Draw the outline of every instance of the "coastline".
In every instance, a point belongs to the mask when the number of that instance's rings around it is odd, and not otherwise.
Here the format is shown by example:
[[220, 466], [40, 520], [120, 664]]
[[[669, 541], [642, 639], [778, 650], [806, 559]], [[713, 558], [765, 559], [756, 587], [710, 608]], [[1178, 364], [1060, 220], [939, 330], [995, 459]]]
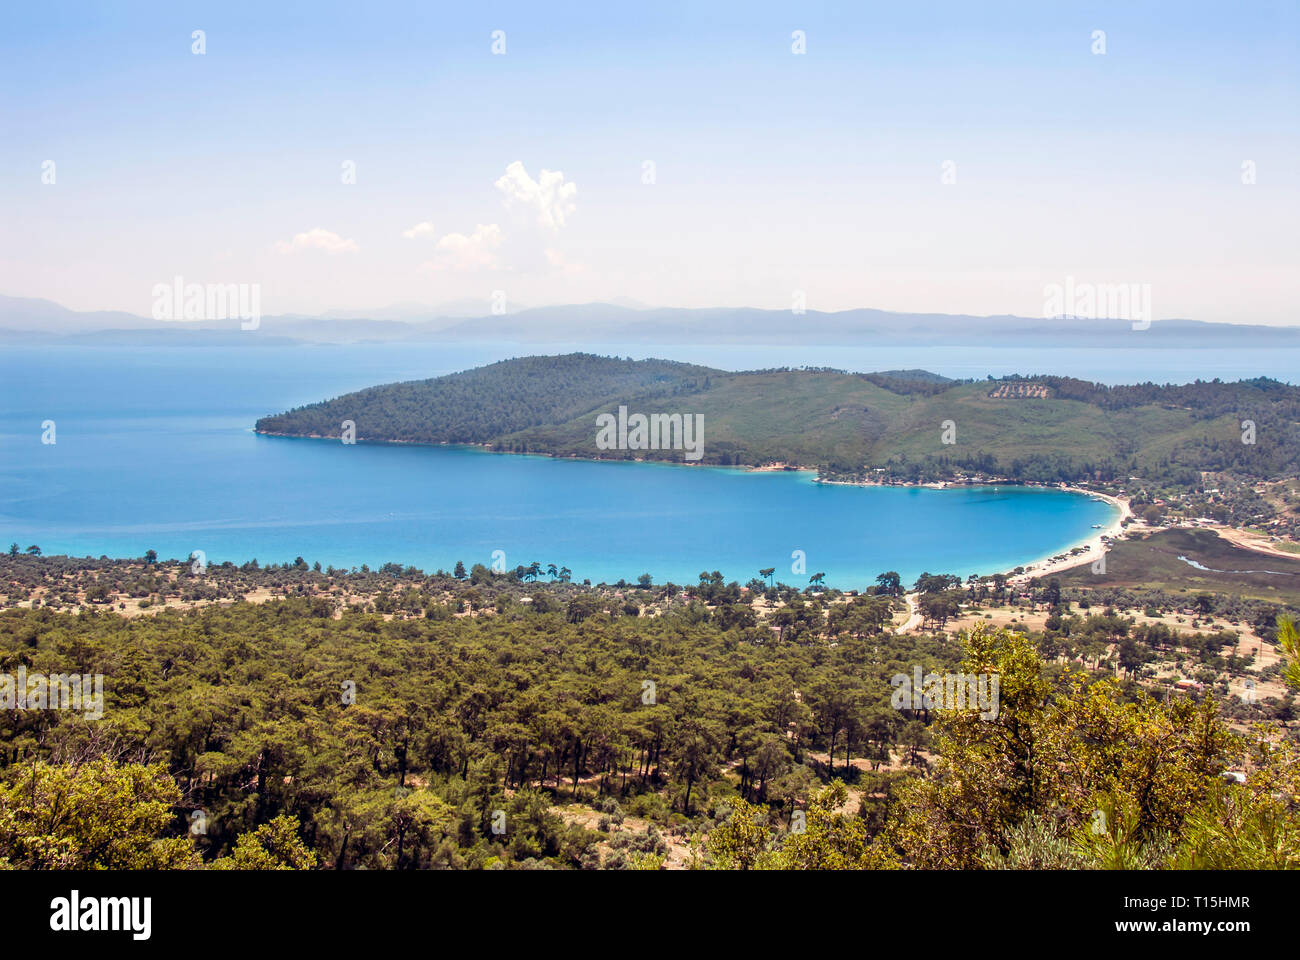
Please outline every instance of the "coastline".
[[[824, 480], [819, 477], [815, 482], [836, 485], [863, 486], [891, 486], [905, 488], [948, 489], [955, 487], [992, 486], [1009, 486], [1060, 491], [1083, 495], [1106, 502], [1119, 510], [1113, 521], [1097, 532], [1065, 547], [1059, 552], [1038, 557], [1019, 565], [1023, 570], [1016, 574], [1016, 566], [996, 572], [1007, 576], [1010, 583], [1023, 584], [1032, 579], [1094, 562], [1106, 552], [1105, 540], [1117, 538], [1124, 532], [1123, 522], [1134, 517], [1129, 498], [1062, 483], [1047, 483], [1001, 479], [950, 481], [932, 481], [921, 483], [896, 483], [883, 480], [852, 481], [836, 480]], [[1085, 549], [1077, 555], [1071, 552], [1081, 547]]]
[[[912, 483], [888, 481], [884, 479], [859, 481], [823, 479], [815, 468], [779, 461], [756, 465], [734, 465], [710, 464], [661, 458], [587, 457], [532, 451], [493, 450], [489, 444], [387, 440], [357, 440], [365, 444], [439, 447], [460, 446], [491, 453], [519, 456], [538, 456], [561, 460], [583, 460], [591, 462], [660, 464], [745, 471], [753, 473], [812, 473], [812, 482], [827, 485], [897, 487], [907, 489], [929, 489], [938, 490], [962, 487], [986, 487], [1007, 486], [1067, 492], [1105, 501], [1117, 509], [1116, 517], [1105, 527], [1053, 554], [1039, 556], [1019, 565], [1023, 571], [1016, 575], [1014, 567], [999, 571], [1014, 583], [1023, 583], [1033, 578], [1062, 571], [1093, 562], [1105, 553], [1105, 539], [1118, 537], [1123, 531], [1123, 521], [1134, 517], [1128, 498], [1067, 484], [1014, 480], [1006, 478]], [[253, 432], [261, 436], [300, 439], [339, 441], [337, 437], [282, 433], [258, 430], [254, 427]], [[1086, 548], [1076, 556], [1070, 552], [1081, 547]]]
[[[1047, 488], [1085, 495], [1104, 501], [1117, 508], [1119, 512], [1111, 523], [1091, 536], [1064, 548], [1063, 557], [1058, 554], [1042, 557], [1023, 565], [1023, 573], [1015, 574], [1014, 569], [1002, 572], [1010, 577], [1010, 582], [1020, 584], [1036, 578], [1092, 563], [1106, 554], [1106, 539], [1116, 539], [1124, 530], [1123, 522], [1134, 517], [1128, 498], [1062, 484], [1051, 486]], [[1080, 547], [1087, 548], [1077, 555], [1072, 555], [1072, 551]]]

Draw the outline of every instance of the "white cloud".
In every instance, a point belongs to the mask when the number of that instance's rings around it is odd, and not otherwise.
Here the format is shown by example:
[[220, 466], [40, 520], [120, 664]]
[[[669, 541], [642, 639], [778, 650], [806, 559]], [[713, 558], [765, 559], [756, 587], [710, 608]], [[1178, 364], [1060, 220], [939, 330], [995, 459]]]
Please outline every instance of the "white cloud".
[[562, 172], [542, 169], [537, 182], [531, 178], [519, 160], [509, 164], [504, 175], [496, 181], [495, 186], [502, 194], [507, 208], [521, 206], [534, 212], [540, 225], [553, 232], [564, 226], [566, 218], [576, 210], [573, 199], [577, 191], [576, 183], [564, 181]]
[[322, 228], [317, 228], [295, 235], [290, 242], [279, 241], [275, 246], [276, 253], [289, 254], [309, 249], [318, 249], [330, 254], [358, 252], [359, 248], [355, 241], [351, 239], [345, 240], [336, 233]]
[[443, 270], [466, 271], [497, 266], [496, 250], [500, 247], [502, 235], [497, 224], [481, 225], [476, 226], [472, 235], [453, 233], [443, 236], [435, 245], [434, 258], [422, 265], [423, 269], [439, 271]]
[[418, 224], [403, 232], [403, 237], [410, 239], [414, 239], [434, 236], [435, 232], [435, 228], [431, 222], [427, 221]]

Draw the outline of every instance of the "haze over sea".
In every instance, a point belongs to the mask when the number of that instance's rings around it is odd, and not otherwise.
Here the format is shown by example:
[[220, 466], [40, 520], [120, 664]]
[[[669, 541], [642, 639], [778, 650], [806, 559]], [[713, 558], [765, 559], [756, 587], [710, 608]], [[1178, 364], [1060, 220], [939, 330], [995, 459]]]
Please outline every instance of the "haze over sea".
[[[518, 355], [565, 352], [565, 346], [385, 344], [339, 346], [7, 348], [0, 356], [0, 537], [49, 552], [83, 555], [185, 557], [201, 549], [209, 562], [286, 562], [298, 557], [340, 567], [393, 561], [431, 571], [457, 562], [491, 564], [493, 550], [503, 550], [509, 567], [532, 562], [570, 567], [575, 580], [614, 581], [648, 572], [658, 581], [693, 582], [704, 569], [744, 582], [766, 566], [794, 585], [821, 571], [830, 585], [859, 589], [890, 568], [910, 580], [921, 572], [992, 573], [1059, 552], [1113, 519], [1113, 507], [1076, 495], [1011, 487], [938, 490], [818, 485], [805, 473], [769, 473], [658, 464], [608, 463], [493, 454], [472, 448], [372, 445], [260, 437], [251, 432], [256, 417], [379, 383], [435, 376]], [[1073, 350], [689, 346], [584, 346], [589, 352], [686, 360], [732, 369], [808, 365], [867, 371], [918, 367], [955, 377], [1051, 372], [1111, 383], [1270, 376], [1291, 380], [1286, 357], [1265, 351]], [[57, 444], [41, 444], [42, 421], [55, 420]], [[791, 573], [791, 553], [806, 553], [807, 574]]]

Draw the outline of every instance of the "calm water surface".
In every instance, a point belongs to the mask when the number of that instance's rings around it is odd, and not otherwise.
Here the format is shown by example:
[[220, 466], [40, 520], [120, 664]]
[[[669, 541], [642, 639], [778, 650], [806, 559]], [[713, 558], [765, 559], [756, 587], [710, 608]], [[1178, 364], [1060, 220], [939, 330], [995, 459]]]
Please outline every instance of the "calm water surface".
[[[251, 432], [255, 417], [381, 382], [438, 375], [519, 353], [497, 344], [446, 350], [424, 346], [9, 349], [0, 355], [0, 539], [76, 555], [140, 556], [150, 547], [166, 558], [203, 550], [209, 560], [284, 562], [299, 556], [336, 567], [397, 561], [430, 570], [491, 560], [493, 551], [504, 550], [508, 566], [535, 561], [570, 567], [576, 580], [611, 581], [650, 572], [657, 580], [692, 581], [707, 569], [744, 582], [766, 566], [792, 584], [824, 571], [828, 585], [862, 587], [889, 568], [911, 579], [923, 571], [965, 574], [997, 571], [1051, 554], [1092, 535], [1092, 524], [1110, 522], [1114, 509], [1081, 496], [1011, 487], [944, 490], [816, 485], [806, 473], [767, 473], [661, 464], [607, 463], [494, 454], [475, 449], [374, 445], [260, 437]], [[41, 423], [55, 420], [57, 444], [41, 444]], [[806, 574], [791, 572], [794, 551], [806, 554]]]

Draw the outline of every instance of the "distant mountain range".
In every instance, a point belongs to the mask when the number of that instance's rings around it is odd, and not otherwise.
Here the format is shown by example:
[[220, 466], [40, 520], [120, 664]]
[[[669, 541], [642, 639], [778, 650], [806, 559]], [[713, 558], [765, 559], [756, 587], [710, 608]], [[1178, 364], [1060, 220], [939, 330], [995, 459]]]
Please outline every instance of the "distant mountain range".
[[438, 306], [399, 304], [366, 312], [336, 310], [320, 316], [280, 315], [262, 317], [256, 330], [241, 331], [239, 321], [162, 321], [118, 311], [73, 311], [49, 300], [0, 296], [0, 343], [58, 342], [203, 344], [215, 342], [254, 345], [293, 342], [342, 343], [373, 342], [471, 342], [639, 344], [741, 343], [752, 345], [813, 345], [944, 346], [1111, 347], [1155, 346], [1215, 348], [1300, 347], [1300, 328], [1164, 319], [1138, 330], [1127, 320], [901, 313], [863, 308], [836, 312], [773, 310], [753, 308], [653, 308], [626, 302], [534, 307], [493, 315], [481, 301], [459, 301]]

